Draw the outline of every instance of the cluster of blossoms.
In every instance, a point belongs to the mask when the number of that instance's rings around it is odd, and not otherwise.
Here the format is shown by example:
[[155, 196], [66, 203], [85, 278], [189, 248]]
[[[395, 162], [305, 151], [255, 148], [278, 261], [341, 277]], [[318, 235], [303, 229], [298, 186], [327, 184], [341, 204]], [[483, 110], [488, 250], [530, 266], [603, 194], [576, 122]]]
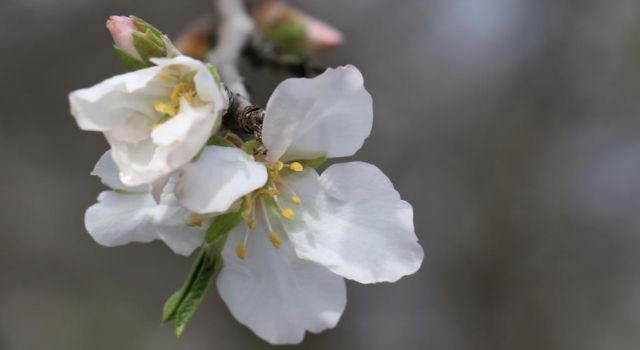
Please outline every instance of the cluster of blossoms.
[[[111, 148], [99, 160], [92, 173], [113, 190], [102, 192], [85, 214], [86, 229], [97, 242], [106, 246], [161, 240], [177, 254], [189, 255], [199, 247], [201, 252], [184, 287], [168, 299], [163, 318], [180, 323], [176, 330], [180, 334], [190, 314], [194, 312], [212, 279], [234, 317], [262, 338], [274, 344], [301, 342], [306, 331], [320, 332], [336, 325], [346, 305], [345, 278], [362, 283], [393, 282], [418, 270], [424, 257], [414, 231], [412, 206], [402, 200], [387, 177], [376, 166], [361, 162], [336, 163], [319, 174], [316, 170], [326, 158], [353, 156], [371, 131], [373, 114], [371, 95], [365, 90], [361, 73], [351, 65], [328, 70], [314, 78], [293, 78], [283, 81], [274, 91], [266, 106], [260, 139], [225, 138], [221, 119], [229, 107], [229, 97], [213, 66], [177, 53], [156, 30], [137, 18], [115, 17], [108, 22], [119, 51], [141, 69], [105, 80], [91, 87], [70, 93], [71, 112], [81, 129], [103, 132]], [[165, 50], [164, 57], [151, 57], [140, 49], [142, 40], [151, 40]]]

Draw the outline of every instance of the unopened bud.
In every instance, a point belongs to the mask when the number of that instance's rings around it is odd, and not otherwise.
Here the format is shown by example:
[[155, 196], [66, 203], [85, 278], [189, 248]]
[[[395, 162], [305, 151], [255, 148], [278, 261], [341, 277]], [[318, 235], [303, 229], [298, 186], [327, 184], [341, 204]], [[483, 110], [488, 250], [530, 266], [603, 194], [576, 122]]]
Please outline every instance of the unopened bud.
[[143, 59], [134, 47], [133, 33], [138, 31], [138, 30], [134, 22], [131, 18], [124, 16], [112, 16], [107, 20], [106, 25], [114, 41], [116, 47], [133, 57], [139, 60]]
[[259, 29], [266, 34], [268, 38], [288, 52], [300, 56], [305, 57], [319, 50], [340, 46], [344, 41], [343, 36], [339, 30], [332, 26], [320, 20], [290, 6], [278, 1], [265, 1], [253, 10], [252, 15]]
[[107, 21], [106, 25], [114, 41], [116, 53], [123, 63], [129, 68], [134, 70], [152, 66], [150, 59], [157, 57], [174, 57], [179, 53], [175, 48], [169, 39], [158, 30], [143, 20], [134, 16], [111, 16]]

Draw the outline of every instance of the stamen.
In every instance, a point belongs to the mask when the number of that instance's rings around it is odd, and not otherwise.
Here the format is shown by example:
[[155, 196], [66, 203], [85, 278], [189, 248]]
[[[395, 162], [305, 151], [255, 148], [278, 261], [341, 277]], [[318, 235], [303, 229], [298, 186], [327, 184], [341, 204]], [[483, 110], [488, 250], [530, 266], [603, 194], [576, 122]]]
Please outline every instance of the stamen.
[[165, 72], [158, 74], [158, 78], [162, 80], [170, 80], [174, 78], [174, 74], [173, 76], [172, 74]]
[[268, 228], [270, 232], [269, 237], [269, 239], [275, 248], [279, 248], [281, 245], [281, 239], [273, 229], [270, 221], [269, 218], [264, 200], [261, 200], [261, 204], [262, 212]]
[[256, 220], [253, 218], [248, 221], [247, 220], [247, 225], [249, 229], [254, 229], [256, 226]]
[[171, 116], [175, 116], [178, 112], [178, 108], [173, 105], [170, 101], [159, 100], [154, 103], [154, 108], [157, 112]]
[[291, 192], [291, 201], [296, 205], [300, 205], [302, 202], [301, 198], [300, 198], [292, 188], [285, 183], [287, 182], [281, 182], [280, 184], [287, 190]]
[[272, 231], [269, 235], [269, 239], [274, 247], [277, 248], [279, 248], [281, 244], [282, 243], [280, 238], [277, 234], [277, 233]]
[[293, 162], [289, 164], [289, 168], [293, 171], [296, 172], [300, 172], [304, 170], [304, 168], [302, 164], [298, 162]]
[[246, 256], [247, 250], [247, 242], [249, 230], [249, 228], [247, 228], [244, 233], [244, 237], [242, 242], [238, 243], [236, 247], [236, 254], [240, 259], [244, 260]]
[[190, 216], [187, 221], [187, 225], [193, 227], [200, 227], [206, 218], [206, 216], [197, 214], [194, 214]]
[[293, 220], [295, 217], [295, 211], [290, 208], [286, 208], [281, 211], [281, 215], [286, 218], [290, 220]]
[[246, 255], [247, 248], [245, 243], [244, 242], [240, 242], [236, 247], [236, 253], [238, 257], [239, 258], [243, 260], [245, 259]]
[[271, 169], [275, 171], [280, 171], [282, 170], [284, 166], [283, 162], [280, 161], [276, 161], [271, 165]]

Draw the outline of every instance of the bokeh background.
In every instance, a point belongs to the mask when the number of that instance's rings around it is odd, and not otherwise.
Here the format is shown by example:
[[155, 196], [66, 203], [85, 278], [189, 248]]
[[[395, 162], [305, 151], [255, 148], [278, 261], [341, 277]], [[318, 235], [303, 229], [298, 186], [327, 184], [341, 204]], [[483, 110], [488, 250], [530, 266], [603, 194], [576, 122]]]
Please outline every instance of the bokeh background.
[[[414, 205], [416, 231], [427, 254], [421, 271], [396, 283], [367, 286], [348, 283], [348, 307], [336, 329], [307, 337], [300, 349], [640, 349], [640, 2], [633, 0], [428, 0], [399, 1], [339, 0], [307, 1], [289, 1], [344, 30], [348, 45], [321, 57], [328, 65], [357, 64], [374, 99], [374, 132], [355, 158], [377, 164], [390, 177], [404, 198]], [[174, 36], [191, 20], [210, 10], [210, 1], [50, 0], [0, 0], [0, 8], [0, 264], [0, 350], [63, 349], [266, 349], [271, 348], [234, 320], [215, 292], [211, 293], [181, 339], [175, 339], [170, 326], [160, 327], [160, 311], [165, 298], [181, 284], [192, 260], [174, 255], [162, 243], [134, 244], [118, 248], [102, 248], [84, 231], [83, 213], [103, 187], [89, 172], [107, 146], [101, 134], [79, 131], [68, 111], [67, 93], [124, 71], [114, 56], [104, 21], [111, 14], [137, 14]], [[258, 103], [264, 103], [275, 85], [286, 76], [243, 66]]]

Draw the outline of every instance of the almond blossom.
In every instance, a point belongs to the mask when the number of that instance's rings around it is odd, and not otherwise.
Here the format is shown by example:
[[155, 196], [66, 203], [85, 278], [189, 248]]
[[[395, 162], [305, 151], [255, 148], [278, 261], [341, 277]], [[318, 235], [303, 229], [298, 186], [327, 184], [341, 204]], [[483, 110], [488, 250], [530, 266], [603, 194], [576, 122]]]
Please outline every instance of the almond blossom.
[[[393, 282], [418, 270], [425, 255], [414, 232], [412, 206], [402, 200], [390, 181], [376, 166], [361, 162], [350, 162], [331, 165], [320, 175], [311, 165], [320, 157], [343, 157], [353, 155], [362, 145], [371, 130], [373, 114], [371, 97], [364, 87], [361, 73], [352, 65], [326, 71], [314, 79], [287, 79], [278, 86], [268, 101], [262, 132], [262, 141], [267, 152], [259, 149], [248, 155], [236, 147], [207, 146], [198, 160], [185, 166], [175, 188], [176, 197], [185, 208], [200, 214], [216, 214], [233, 211], [241, 211], [247, 224], [237, 226], [229, 232], [222, 254], [224, 265], [217, 279], [217, 289], [234, 317], [264, 339], [275, 344], [300, 343], [306, 331], [318, 332], [336, 326], [346, 304], [345, 278], [362, 283]], [[218, 169], [225, 169], [222, 175], [217, 174]]]
[[119, 170], [120, 181], [130, 187], [165, 180], [169, 174], [190, 161], [202, 148], [211, 134], [221, 125], [221, 116], [227, 106], [226, 94], [214, 70], [199, 61], [183, 56], [172, 58], [154, 58], [150, 60], [155, 66], [116, 76], [89, 88], [77, 90], [70, 94], [71, 112], [81, 129], [103, 132], [111, 147], [111, 155]]

